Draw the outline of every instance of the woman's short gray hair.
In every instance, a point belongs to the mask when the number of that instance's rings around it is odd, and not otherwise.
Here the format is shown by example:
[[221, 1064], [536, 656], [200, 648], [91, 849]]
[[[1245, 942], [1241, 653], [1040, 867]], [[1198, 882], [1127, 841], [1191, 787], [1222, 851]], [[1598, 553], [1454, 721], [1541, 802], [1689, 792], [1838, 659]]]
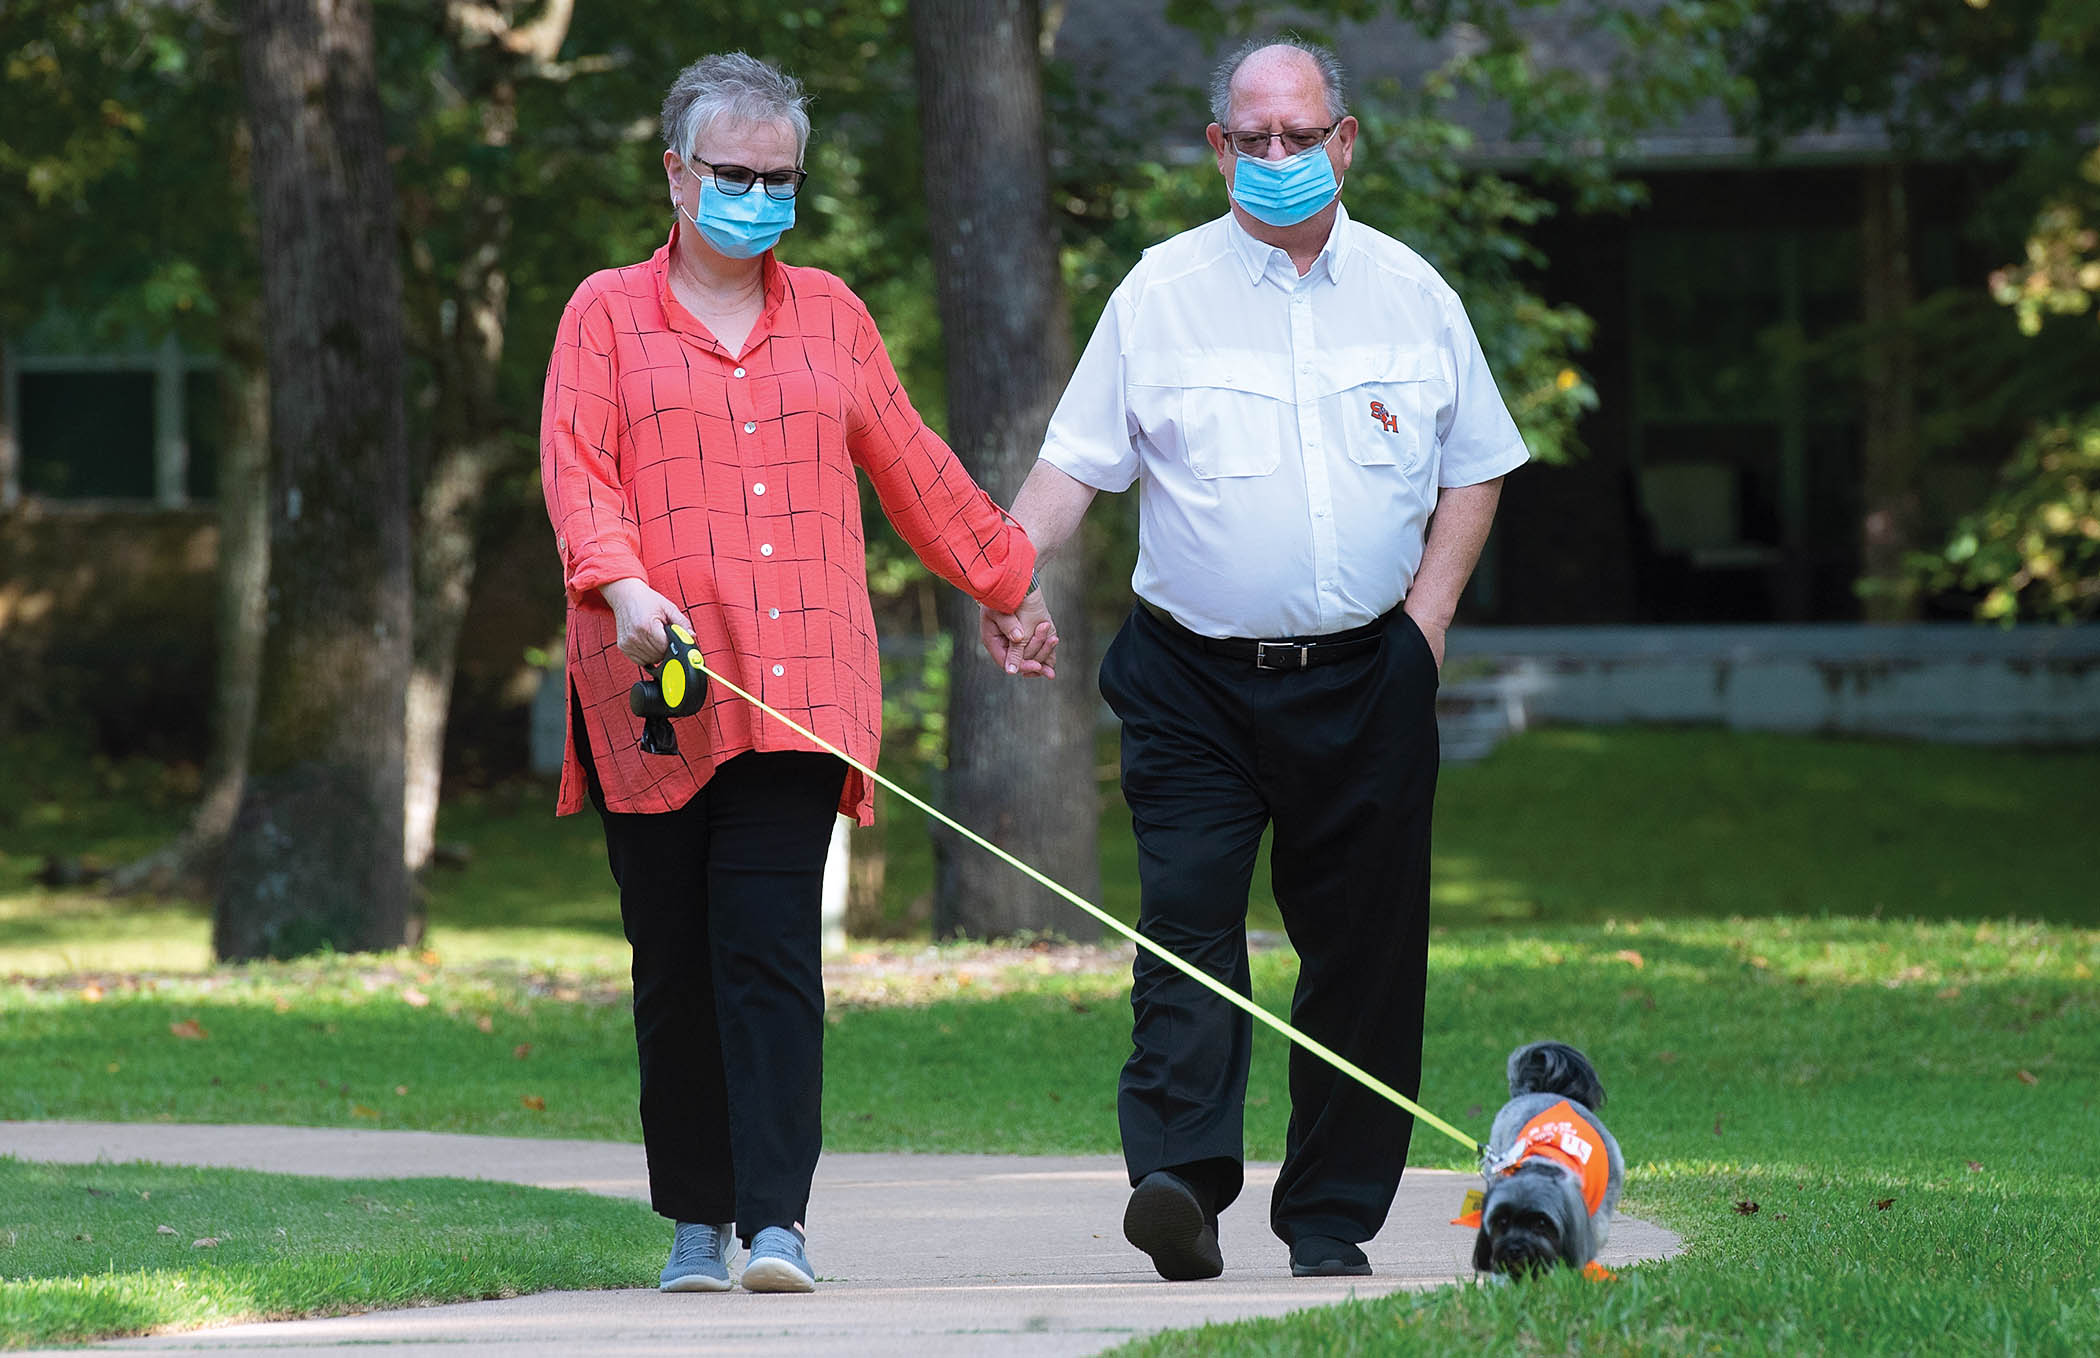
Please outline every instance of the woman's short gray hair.
[[1290, 34], [1251, 39], [1232, 51], [1216, 69], [1210, 85], [1210, 109], [1213, 120], [1222, 127], [1230, 127], [1232, 81], [1241, 67], [1249, 58], [1266, 49], [1277, 47], [1293, 49], [1310, 58], [1320, 73], [1326, 100], [1327, 116], [1330, 122], [1338, 122], [1347, 115], [1345, 96], [1345, 75], [1334, 53], [1326, 47]]
[[705, 56], [682, 70], [674, 81], [662, 106], [661, 125], [666, 148], [683, 157], [690, 156], [702, 135], [720, 120], [748, 123], [787, 123], [796, 136], [798, 163], [806, 149], [811, 124], [806, 110], [807, 98], [800, 82], [767, 62], [740, 51]]

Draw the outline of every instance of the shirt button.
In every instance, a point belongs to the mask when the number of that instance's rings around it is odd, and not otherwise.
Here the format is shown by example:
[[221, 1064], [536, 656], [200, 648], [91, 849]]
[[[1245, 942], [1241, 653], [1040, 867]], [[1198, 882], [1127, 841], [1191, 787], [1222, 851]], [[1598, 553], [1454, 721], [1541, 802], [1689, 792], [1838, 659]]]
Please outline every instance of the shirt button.
[[757, 495], [763, 495], [766, 491], [766, 487], [764, 483], [755, 483], [753, 487], [753, 493]]
[[784, 665], [775, 664], [772, 669], [773, 675], [777, 677], [784, 676]]
[[780, 615], [779, 609], [777, 607], [769, 609], [769, 619], [778, 619]]
[[733, 377], [742, 378], [746, 375], [746, 370], [742, 367], [736, 367], [733, 372]]
[[755, 433], [757, 426], [756, 422], [746, 422], [743, 427], [746, 434]]
[[761, 545], [760, 551], [762, 556], [770, 557], [773, 553], [773, 546], [770, 543]]

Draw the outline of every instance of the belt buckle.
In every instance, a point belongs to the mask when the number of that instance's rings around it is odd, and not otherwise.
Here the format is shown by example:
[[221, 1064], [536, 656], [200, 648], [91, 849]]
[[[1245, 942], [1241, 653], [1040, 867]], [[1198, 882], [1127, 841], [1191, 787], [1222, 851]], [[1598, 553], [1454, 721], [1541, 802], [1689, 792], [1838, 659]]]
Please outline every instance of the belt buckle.
[[[1256, 646], [1255, 667], [1259, 670], [1274, 670], [1303, 669], [1307, 667], [1311, 645], [1307, 643], [1257, 641]], [[1295, 664], [1288, 659], [1278, 659], [1272, 662], [1269, 655], [1272, 649], [1288, 654], [1295, 652]]]

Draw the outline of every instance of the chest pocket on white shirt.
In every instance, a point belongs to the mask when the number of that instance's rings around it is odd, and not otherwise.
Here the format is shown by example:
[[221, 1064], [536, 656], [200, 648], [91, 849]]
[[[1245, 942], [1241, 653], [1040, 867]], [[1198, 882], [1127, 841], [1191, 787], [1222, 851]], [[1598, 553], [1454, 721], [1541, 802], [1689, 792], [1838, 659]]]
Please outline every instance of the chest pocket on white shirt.
[[1277, 471], [1286, 442], [1295, 443], [1299, 431], [1287, 373], [1273, 355], [1226, 350], [1197, 353], [1132, 353], [1125, 358], [1130, 410], [1151, 443], [1163, 452], [1177, 453], [1199, 479], [1264, 476]]
[[1350, 459], [1361, 466], [1394, 466], [1410, 471], [1420, 465], [1434, 446], [1441, 409], [1451, 400], [1451, 388], [1444, 375], [1438, 351], [1432, 347], [1354, 346], [1329, 350], [1321, 359], [1319, 384], [1322, 422], [1329, 431], [1340, 431]]

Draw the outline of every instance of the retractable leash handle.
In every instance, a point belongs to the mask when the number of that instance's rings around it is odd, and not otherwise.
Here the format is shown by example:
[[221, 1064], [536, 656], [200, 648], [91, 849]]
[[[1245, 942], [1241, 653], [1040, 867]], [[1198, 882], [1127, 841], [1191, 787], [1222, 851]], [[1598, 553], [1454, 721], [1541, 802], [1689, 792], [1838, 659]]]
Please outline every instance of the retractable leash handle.
[[694, 652], [693, 663], [702, 674], [833, 755], [1047, 889], [1193, 979], [1308, 1052], [1466, 1148], [1473, 1155], [1485, 1157], [1487, 1147], [1300, 1030], [1215, 979], [1167, 949], [947, 815], [706, 666]]
[[644, 668], [645, 677], [630, 688], [630, 711], [646, 719], [640, 747], [645, 754], [676, 755], [679, 749], [670, 718], [692, 715], [705, 704], [707, 672], [693, 635], [682, 625], [665, 622], [666, 653], [653, 676]]

